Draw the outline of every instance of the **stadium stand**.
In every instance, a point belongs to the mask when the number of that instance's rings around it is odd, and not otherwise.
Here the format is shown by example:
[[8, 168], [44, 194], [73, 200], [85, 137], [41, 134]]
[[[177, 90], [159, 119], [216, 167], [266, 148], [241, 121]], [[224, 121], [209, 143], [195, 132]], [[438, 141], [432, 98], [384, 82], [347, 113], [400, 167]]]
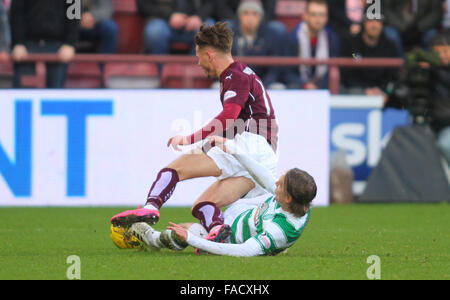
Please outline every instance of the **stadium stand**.
[[143, 41], [143, 35], [144, 19], [138, 14], [136, 5], [135, 0], [114, 0], [113, 3], [114, 9], [114, 13], [113, 18], [119, 26], [119, 31], [121, 34], [119, 35], [118, 52], [123, 54], [128, 53], [140, 53], [144, 50]]
[[159, 73], [156, 64], [148, 63], [107, 63], [104, 68], [104, 79], [105, 87], [108, 88], [124, 89], [129, 88], [156, 88], [160, 87]]
[[281, 0], [278, 1], [275, 9], [275, 13], [277, 20], [283, 23], [286, 27], [289, 32], [291, 30], [302, 20], [306, 10], [306, 1], [290, 0]]
[[[161, 87], [166, 88], [209, 88], [214, 81], [207, 78], [204, 73], [197, 64], [197, 60], [196, 56], [178, 55], [112, 55], [90, 54], [77, 54], [72, 63], [90, 62], [91, 63], [154, 63], [152, 64], [160, 63], [164, 64], [161, 76]], [[329, 89], [332, 94], [338, 94], [340, 83], [339, 67], [389, 67], [396, 68], [401, 67], [403, 63], [403, 59], [399, 58], [373, 58], [356, 60], [352, 58], [332, 58], [328, 60], [305, 59], [301, 59], [297, 57], [237, 57], [235, 58], [245, 64], [252, 65], [279, 66], [293, 66], [302, 64], [309, 65], [329, 65]], [[58, 61], [58, 56], [53, 54], [30, 54], [23, 62], [37, 62], [37, 72], [35, 76], [24, 76], [22, 80], [26, 82], [27, 87], [32, 87], [41, 88], [45, 87], [45, 62], [53, 62]], [[133, 77], [133, 69], [126, 74]], [[94, 77], [94, 72], [90, 70], [89, 74]]]
[[[85, 56], [85, 54], [77, 54], [75, 59], [68, 67], [66, 88], [172, 88], [209, 88], [213, 80], [206, 78], [202, 71], [196, 64], [196, 59], [188, 54], [185, 59], [181, 59], [182, 55], [156, 56], [139, 55], [144, 51], [143, 35], [144, 19], [138, 12], [135, 0], [113, 0], [114, 12], [113, 18], [117, 23], [120, 29], [118, 55], [113, 56], [109, 55]], [[339, 93], [340, 74], [339, 66], [361, 67], [369, 60], [367, 67], [381, 66], [390, 67], [398, 67], [402, 65], [403, 59], [382, 59], [377, 61], [376, 65], [371, 65], [370, 60], [332, 59], [328, 62], [330, 68], [329, 81], [329, 89], [334, 94]], [[306, 10], [306, 0], [278, 0], [275, 9], [276, 20], [282, 22], [288, 30], [292, 30], [296, 24], [302, 20]], [[297, 57], [238, 57], [238, 59], [248, 64], [276, 66], [294, 66], [300, 63]], [[23, 81], [29, 87], [44, 87], [41, 82], [46, 70], [42, 63], [49, 60], [38, 55], [32, 56], [29, 61], [40, 62], [38, 73], [34, 76], [24, 76]], [[14, 70], [11, 62], [7, 63], [0, 63], [0, 88], [10, 88]], [[185, 44], [174, 44], [171, 49], [171, 54], [186, 54], [188, 50]], [[307, 63], [314, 65], [319, 62], [310, 59]], [[104, 69], [100, 68], [100, 64], [104, 64]], [[162, 67], [156, 67], [159, 63]]]
[[10, 61], [9, 63], [0, 63], [0, 88], [12, 88], [13, 69], [13, 65]]
[[65, 83], [65, 88], [70, 88], [74, 89], [83, 88], [99, 88], [103, 87], [103, 81], [101, 72], [100, 67], [98, 63], [86, 62], [73, 62], [68, 65], [66, 82]]
[[163, 66], [161, 82], [162, 80], [161, 87], [166, 88], [210, 88], [214, 80], [209, 79], [205, 76], [204, 71], [197, 65], [190, 65], [184, 64], [170, 63]]

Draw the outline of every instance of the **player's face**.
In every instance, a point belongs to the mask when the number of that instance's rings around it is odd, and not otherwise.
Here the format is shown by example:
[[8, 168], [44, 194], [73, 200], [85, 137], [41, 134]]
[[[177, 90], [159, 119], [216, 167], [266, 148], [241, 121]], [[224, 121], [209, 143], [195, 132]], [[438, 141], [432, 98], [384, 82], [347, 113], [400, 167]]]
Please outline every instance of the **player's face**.
[[213, 58], [210, 51], [206, 49], [200, 49], [197, 45], [196, 47], [196, 55], [198, 59], [198, 64], [204, 71], [209, 78], [213, 78], [217, 77], [217, 75], [213, 66], [212, 62]]
[[287, 196], [287, 194], [284, 183], [285, 179], [285, 174], [283, 174], [276, 183], [276, 187], [275, 196], [278, 203], [283, 204]]

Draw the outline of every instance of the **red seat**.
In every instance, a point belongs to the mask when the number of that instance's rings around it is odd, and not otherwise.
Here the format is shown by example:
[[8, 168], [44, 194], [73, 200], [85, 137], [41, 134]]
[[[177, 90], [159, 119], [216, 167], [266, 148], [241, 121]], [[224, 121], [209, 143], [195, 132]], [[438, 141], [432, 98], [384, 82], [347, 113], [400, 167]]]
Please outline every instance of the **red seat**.
[[301, 22], [306, 11], [306, 1], [302, 0], [279, 0], [276, 6], [275, 13], [277, 20], [283, 23], [286, 27], [289, 32], [300, 22]]
[[194, 89], [210, 88], [214, 80], [208, 78], [205, 74], [201, 67], [197, 65], [190, 65], [170, 63], [169, 64], [165, 64], [162, 70], [161, 81], [161, 86], [164, 88], [196, 88]]
[[70, 63], [68, 67], [66, 77], [65, 88], [101, 88], [103, 84], [102, 83], [102, 76], [100, 68], [98, 63]]
[[113, 4], [114, 12], [127, 13], [137, 13], [137, 11], [136, 0], [113, 0]]
[[179, 64], [169, 63], [164, 65], [162, 69], [161, 80], [161, 87], [166, 88], [182, 88], [183, 86], [183, 64]]
[[191, 50], [191, 45], [190, 45], [186, 43], [180, 42], [178, 43], [172, 43], [170, 46], [170, 54], [188, 54]]
[[144, 50], [143, 40], [144, 19], [138, 14], [135, 0], [113, 0], [114, 13], [113, 18], [116, 22], [119, 28], [118, 53], [140, 53]]
[[106, 63], [104, 70], [104, 78], [105, 86], [109, 88], [155, 88], [159, 87], [160, 83], [158, 71], [156, 64], [150, 63]]

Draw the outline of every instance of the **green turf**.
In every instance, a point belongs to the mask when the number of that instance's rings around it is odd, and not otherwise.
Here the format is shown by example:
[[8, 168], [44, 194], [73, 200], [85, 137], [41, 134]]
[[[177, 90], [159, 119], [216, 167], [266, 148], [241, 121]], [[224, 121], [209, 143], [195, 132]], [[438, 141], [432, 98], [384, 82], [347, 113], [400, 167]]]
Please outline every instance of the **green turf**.
[[[133, 250], [119, 250], [113, 245], [109, 236], [109, 218], [124, 208], [0, 208], [0, 279], [65, 279], [67, 267], [71, 266], [65, 262], [69, 255], [78, 255], [81, 260], [81, 279], [300, 279], [366, 279], [367, 257], [377, 254], [381, 260], [381, 279], [450, 279], [450, 204], [432, 205], [352, 205], [313, 209], [310, 222], [301, 238], [286, 254], [270, 257], [239, 258], [212, 256], [196, 256], [191, 247], [180, 253], [163, 250], [158, 253]], [[162, 218], [156, 227], [162, 229], [169, 221], [182, 222], [193, 220], [188, 208], [166, 208], [161, 211]]]

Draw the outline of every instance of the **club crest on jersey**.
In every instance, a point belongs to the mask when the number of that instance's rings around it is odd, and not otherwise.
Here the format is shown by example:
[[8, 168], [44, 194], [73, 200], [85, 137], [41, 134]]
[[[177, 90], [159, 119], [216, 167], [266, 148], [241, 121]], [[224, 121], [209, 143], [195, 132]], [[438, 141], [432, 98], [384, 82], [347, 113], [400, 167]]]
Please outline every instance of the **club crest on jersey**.
[[265, 212], [269, 205], [267, 204], [269, 203], [263, 202], [265, 203], [261, 203], [257, 208], [257, 210], [254, 216], [254, 222], [256, 227], [260, 226], [259, 225], [260, 220], [260, 216]]
[[238, 94], [234, 91], [230, 90], [226, 92], [225, 91], [224, 97], [224, 101], [225, 101], [236, 96]]

